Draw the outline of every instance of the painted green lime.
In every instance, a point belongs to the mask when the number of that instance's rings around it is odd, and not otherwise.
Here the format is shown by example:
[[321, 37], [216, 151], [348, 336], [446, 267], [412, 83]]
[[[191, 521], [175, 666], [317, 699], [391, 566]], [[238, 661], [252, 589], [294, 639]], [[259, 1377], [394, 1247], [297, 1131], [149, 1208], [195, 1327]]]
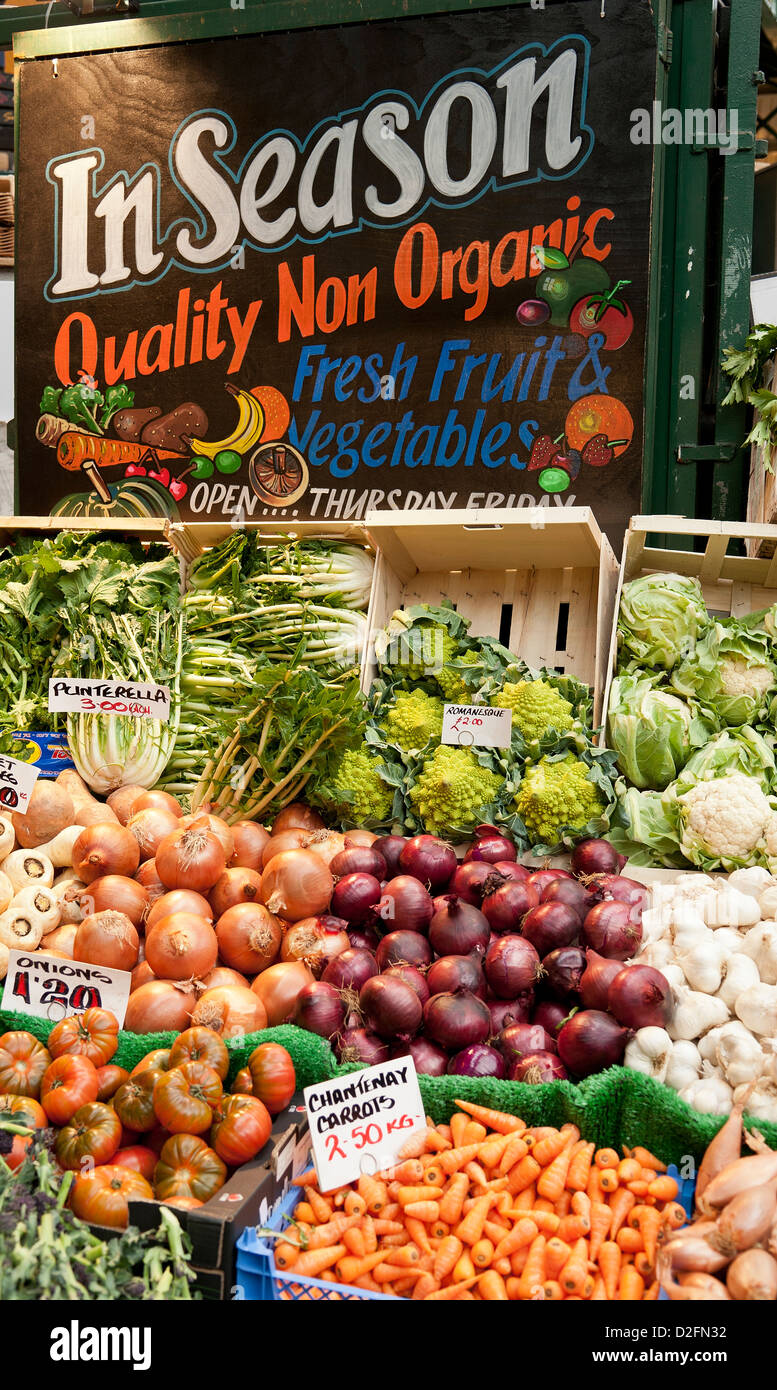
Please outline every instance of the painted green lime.
[[566, 471], [559, 467], [549, 467], [540, 471], [538, 478], [539, 487], [548, 493], [555, 493], [562, 492], [570, 486], [570, 478]]
[[231, 474], [237, 472], [240, 468], [242, 464], [242, 458], [235, 450], [223, 450], [216, 454], [214, 462], [217, 471], [223, 474]]
[[193, 460], [194, 466], [191, 472], [191, 478], [198, 480], [204, 480], [210, 478], [214, 472], [214, 463], [211, 458], [204, 456], [196, 456]]

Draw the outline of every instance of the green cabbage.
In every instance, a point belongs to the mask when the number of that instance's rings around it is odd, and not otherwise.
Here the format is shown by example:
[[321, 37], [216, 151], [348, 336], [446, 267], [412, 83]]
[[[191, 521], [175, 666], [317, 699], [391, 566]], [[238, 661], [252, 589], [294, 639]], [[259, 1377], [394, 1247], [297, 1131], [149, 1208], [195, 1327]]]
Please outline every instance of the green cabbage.
[[695, 705], [689, 704], [665, 688], [657, 688], [653, 677], [640, 678], [624, 674], [612, 682], [608, 721], [608, 744], [617, 754], [619, 768], [634, 786], [641, 789], [663, 790], [679, 773], [695, 749], [704, 747], [715, 731], [715, 724], [700, 715]]
[[765, 634], [746, 630], [736, 622], [727, 624], [715, 623], [701, 641], [697, 642], [693, 655], [676, 666], [671, 675], [672, 686], [684, 697], [694, 697], [717, 714], [722, 723], [732, 726], [751, 725], [760, 721], [765, 715], [777, 685], [777, 671], [771, 657], [769, 641]]
[[649, 667], [670, 670], [681, 661], [692, 656], [697, 642], [709, 627], [710, 623], [699, 582], [695, 579], [671, 573], [652, 573], [638, 578], [625, 585], [622, 592], [618, 626], [619, 661], [626, 668]]
[[669, 808], [672, 800], [690, 790], [700, 782], [738, 773], [758, 780], [765, 793], [769, 793], [777, 780], [777, 766], [773, 752], [766, 740], [754, 729], [748, 726], [734, 729], [726, 729], [692, 755], [677, 779], [664, 793], [664, 805]]

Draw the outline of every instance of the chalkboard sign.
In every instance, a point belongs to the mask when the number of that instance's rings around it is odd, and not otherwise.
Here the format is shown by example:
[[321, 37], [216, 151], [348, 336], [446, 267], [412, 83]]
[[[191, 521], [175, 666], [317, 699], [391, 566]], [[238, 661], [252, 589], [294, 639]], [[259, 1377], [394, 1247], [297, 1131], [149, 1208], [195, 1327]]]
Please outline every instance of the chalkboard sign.
[[605, 19], [593, 3], [511, 7], [95, 53], [21, 63], [17, 323], [18, 482], [21, 512], [128, 517], [357, 520], [376, 507], [441, 509], [551, 504], [590, 505], [614, 534], [640, 505], [644, 360], [653, 146], [632, 141], [635, 109], [651, 107], [655, 78], [654, 23], [647, 0], [608, 0]]

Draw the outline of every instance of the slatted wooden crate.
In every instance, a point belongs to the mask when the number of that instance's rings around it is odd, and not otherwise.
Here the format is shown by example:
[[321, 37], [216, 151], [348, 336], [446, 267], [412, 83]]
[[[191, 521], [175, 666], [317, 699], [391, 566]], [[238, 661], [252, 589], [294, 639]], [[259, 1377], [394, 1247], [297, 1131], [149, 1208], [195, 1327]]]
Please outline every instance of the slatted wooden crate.
[[[369, 618], [370, 632], [377, 633], [398, 608], [450, 599], [471, 624], [471, 635], [492, 635], [531, 665], [572, 673], [594, 686], [596, 719], [601, 712], [618, 573], [617, 561], [590, 508], [539, 508], [434, 514], [414, 512], [372, 512], [365, 522], [378, 554]], [[376, 673], [372, 653], [363, 675], [366, 689]]]
[[161, 541], [168, 538], [168, 524], [164, 518], [129, 518], [25, 516], [0, 517], [0, 543], [7, 544], [19, 533], [34, 533], [39, 536], [47, 534], [57, 534], [63, 531], [93, 532], [120, 537], [132, 537], [146, 541]]
[[251, 531], [269, 544], [288, 538], [336, 539], [344, 543], [368, 546], [370, 541], [365, 528], [361, 524], [317, 521], [269, 522], [265, 521], [255, 522], [248, 520], [237, 528], [223, 521], [189, 522], [172, 522], [169, 526], [169, 534], [173, 544], [188, 563], [209, 549], [221, 543], [238, 529]]

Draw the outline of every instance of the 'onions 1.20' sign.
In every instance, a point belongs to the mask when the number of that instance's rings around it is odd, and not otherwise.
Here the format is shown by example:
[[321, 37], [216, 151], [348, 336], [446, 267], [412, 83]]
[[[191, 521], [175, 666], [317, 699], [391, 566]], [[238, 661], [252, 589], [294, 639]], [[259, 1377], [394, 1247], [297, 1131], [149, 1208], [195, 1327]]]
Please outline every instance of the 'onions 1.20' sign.
[[23, 61], [20, 82], [20, 201], [17, 357], [20, 510], [61, 515], [357, 519], [375, 507], [440, 509], [564, 502], [591, 505], [614, 532], [639, 505], [652, 151], [631, 141], [632, 111], [652, 101], [655, 64], [654, 26], [647, 0], [608, 0], [606, 19], [589, 3], [526, 6], [75, 56]]

